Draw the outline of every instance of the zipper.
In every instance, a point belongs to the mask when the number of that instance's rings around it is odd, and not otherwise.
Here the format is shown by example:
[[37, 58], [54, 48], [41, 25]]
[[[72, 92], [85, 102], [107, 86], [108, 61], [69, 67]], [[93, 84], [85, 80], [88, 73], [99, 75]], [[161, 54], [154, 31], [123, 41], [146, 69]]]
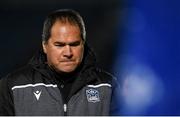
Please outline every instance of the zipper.
[[62, 101], [64, 104], [61, 106], [63, 106], [64, 116], [67, 116], [67, 103], [62, 93], [61, 92], [62, 86], [61, 88], [61, 83], [56, 80], [56, 82], [57, 84], [61, 95]]
[[64, 111], [64, 115], [67, 116], [67, 104], [64, 104], [63, 107]]

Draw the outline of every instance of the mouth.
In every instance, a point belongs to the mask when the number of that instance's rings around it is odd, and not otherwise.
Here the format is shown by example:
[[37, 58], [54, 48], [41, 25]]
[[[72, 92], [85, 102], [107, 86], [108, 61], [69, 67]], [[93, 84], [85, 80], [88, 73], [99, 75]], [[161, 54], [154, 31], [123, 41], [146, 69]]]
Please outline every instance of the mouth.
[[74, 62], [74, 60], [62, 60], [64, 61], [59, 61], [62, 62]]
[[68, 64], [74, 64], [76, 62], [72, 60], [67, 60], [65, 61], [61, 61], [61, 63], [66, 64], [70, 65]]

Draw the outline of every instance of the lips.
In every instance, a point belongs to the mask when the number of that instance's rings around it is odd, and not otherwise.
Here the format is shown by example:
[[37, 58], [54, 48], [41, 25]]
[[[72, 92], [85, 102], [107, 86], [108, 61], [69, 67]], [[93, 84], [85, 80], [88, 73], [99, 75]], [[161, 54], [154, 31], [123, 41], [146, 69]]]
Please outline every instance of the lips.
[[62, 62], [76, 62], [73, 60], [62, 60], [64, 61], [59, 61]]
[[61, 65], [62, 64], [70, 66], [68, 65], [74, 65], [75, 63], [75, 61], [73, 60], [67, 60], [63, 61], [60, 61]]

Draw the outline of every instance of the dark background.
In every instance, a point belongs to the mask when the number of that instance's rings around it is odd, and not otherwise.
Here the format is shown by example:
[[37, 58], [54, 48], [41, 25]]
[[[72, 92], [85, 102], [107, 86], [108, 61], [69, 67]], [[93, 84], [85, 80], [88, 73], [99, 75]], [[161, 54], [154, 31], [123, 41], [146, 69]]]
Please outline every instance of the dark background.
[[41, 45], [41, 36], [43, 24], [45, 18], [48, 13], [54, 10], [65, 8], [73, 9], [77, 11], [81, 14], [84, 19], [86, 25], [87, 33], [87, 40], [92, 47], [96, 53], [97, 59], [99, 66], [103, 68], [108, 71], [112, 70], [111, 65], [112, 67], [113, 56], [115, 53], [116, 43], [117, 37], [118, 12], [120, 8], [120, 1], [116, 0], [105, 0], [101, 1], [95, 0], [31, 0], [27, 1], [23, 0], [4, 0], [0, 2], [0, 33], [1, 37], [0, 42], [0, 51], [1, 55], [0, 60], [0, 75], [1, 77], [27, 63], [34, 53], [38, 50]]

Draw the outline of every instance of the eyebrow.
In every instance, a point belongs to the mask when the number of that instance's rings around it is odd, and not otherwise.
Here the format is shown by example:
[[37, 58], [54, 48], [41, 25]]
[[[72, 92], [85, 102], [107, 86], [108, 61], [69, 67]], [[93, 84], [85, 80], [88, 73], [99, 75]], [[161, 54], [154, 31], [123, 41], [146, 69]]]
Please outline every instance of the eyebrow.
[[81, 40], [77, 40], [79, 41], [70, 42], [68, 43], [62, 42], [56, 41], [58, 42], [54, 42], [54, 44], [66, 45], [70, 45], [79, 44], [81, 43]]

